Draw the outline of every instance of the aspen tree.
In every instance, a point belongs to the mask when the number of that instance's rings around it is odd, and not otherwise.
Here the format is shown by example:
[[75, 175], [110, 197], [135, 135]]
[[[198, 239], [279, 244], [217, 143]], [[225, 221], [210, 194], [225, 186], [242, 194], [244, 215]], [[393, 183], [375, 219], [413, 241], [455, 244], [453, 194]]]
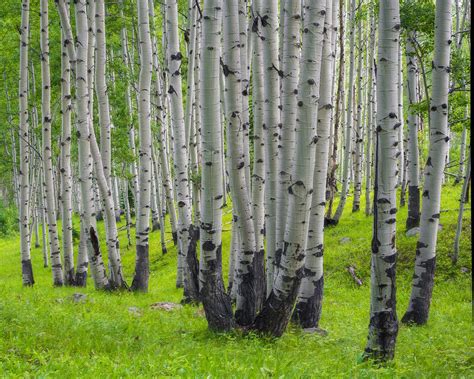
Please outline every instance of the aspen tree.
[[136, 251], [135, 272], [131, 288], [136, 291], [148, 291], [149, 264], [149, 244], [148, 237], [150, 229], [150, 209], [152, 157], [151, 142], [152, 144], [150, 120], [151, 116], [150, 102], [152, 71], [152, 50], [150, 32], [148, 0], [137, 0], [137, 8], [139, 31], [138, 35], [140, 48], [139, 99], [138, 104], [139, 126], [139, 187], [140, 191], [139, 198], [138, 207], [136, 211]]
[[400, 31], [399, 0], [382, 0], [379, 5], [377, 71], [377, 128], [376, 157], [373, 231], [371, 265], [371, 300], [368, 339], [364, 355], [365, 357], [381, 361], [390, 360], [394, 358], [396, 338], [398, 331], [398, 323], [396, 311], [396, 222], [397, 202], [396, 195], [397, 179], [398, 129], [401, 125], [398, 115], [398, 95], [397, 91], [399, 42]]
[[317, 119], [318, 110], [321, 64], [323, 41], [323, 33], [326, 8], [326, 1], [320, 0], [305, 5], [305, 14], [303, 32], [303, 44], [298, 88], [296, 141], [295, 146], [295, 163], [288, 192], [289, 199], [282, 255], [270, 294], [253, 324], [253, 328], [263, 333], [277, 336], [281, 336], [287, 326], [298, 292], [303, 271], [308, 220], [310, 212], [316, 146], [317, 140], [315, 119]]
[[30, 201], [29, 184], [29, 170], [30, 166], [28, 146], [29, 134], [28, 91], [28, 58], [29, 32], [30, 24], [29, 20], [30, 4], [29, 0], [22, 0], [21, 9], [20, 44], [19, 103], [20, 160], [19, 180], [20, 184], [19, 193], [20, 191], [20, 205], [19, 209], [20, 219], [20, 245], [23, 286], [32, 286], [34, 283], [33, 271], [31, 262], [30, 249], [29, 214]]
[[428, 319], [434, 281], [434, 276], [436, 260], [436, 248], [440, 210], [440, 203], [442, 179], [445, 165], [447, 146], [449, 140], [448, 123], [448, 97], [450, 65], [451, 23], [451, 0], [436, 0], [435, 27], [435, 45], [432, 75], [432, 95], [430, 103], [430, 112], [431, 116], [429, 152], [424, 171], [424, 183], [422, 195], [422, 206], [420, 222], [420, 233], [417, 244], [417, 252], [415, 262], [415, 272], [413, 278], [412, 291], [408, 308], [402, 319], [403, 323], [423, 325]]
[[219, 0], [204, 0], [203, 12], [201, 51], [202, 55], [201, 76], [201, 95], [202, 159], [201, 214], [200, 237], [201, 253], [199, 269], [200, 297], [203, 303], [207, 321], [210, 329], [220, 331], [230, 330], [233, 326], [231, 300], [225, 291], [222, 275], [222, 207], [225, 194], [221, 178], [223, 153], [221, 139], [220, 99], [218, 90], [220, 73], [219, 66], [220, 55], [219, 48], [221, 33], [223, 1]]

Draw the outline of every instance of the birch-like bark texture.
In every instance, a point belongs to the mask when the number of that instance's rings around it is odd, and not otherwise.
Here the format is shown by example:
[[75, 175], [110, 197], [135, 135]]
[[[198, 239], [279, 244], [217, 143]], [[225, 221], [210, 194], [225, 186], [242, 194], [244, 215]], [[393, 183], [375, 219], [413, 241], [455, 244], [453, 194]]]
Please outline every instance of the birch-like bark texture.
[[269, 295], [273, 284], [275, 269], [275, 258], [277, 237], [276, 232], [277, 189], [278, 177], [277, 170], [279, 130], [280, 124], [280, 74], [278, 54], [278, 0], [269, 0], [260, 2], [260, 9], [259, 16], [261, 21], [262, 33], [263, 92], [264, 96], [263, 128], [266, 136], [265, 149], [265, 193], [264, 197], [265, 213], [266, 257], [266, 269], [267, 295]]
[[396, 223], [397, 201], [396, 196], [397, 178], [398, 129], [401, 124], [398, 118], [398, 94], [397, 90], [400, 25], [399, 0], [381, 0], [379, 7], [379, 14], [377, 68], [377, 116], [376, 171], [374, 187], [374, 212], [371, 266], [371, 295], [370, 318], [368, 338], [364, 356], [379, 361], [391, 360], [394, 356], [396, 339], [398, 331], [398, 323], [396, 311]]
[[42, 107], [42, 159], [43, 163], [45, 198], [46, 200], [46, 213], [48, 221], [48, 227], [53, 284], [61, 287], [64, 283], [60, 251], [60, 246], [56, 220], [56, 209], [53, 179], [52, 149], [51, 142], [52, 115], [51, 114], [51, 89], [49, 59], [49, 12], [47, 0], [41, 0], [40, 5], [40, 25], [41, 35], [40, 39], [41, 57]]
[[354, 76], [354, 56], [355, 22], [356, 0], [350, 0], [350, 15], [349, 24], [350, 28], [349, 35], [349, 48], [350, 52], [349, 63], [348, 90], [346, 106], [346, 119], [343, 151], [342, 188], [340, 196], [340, 200], [333, 219], [333, 223], [337, 223], [342, 215], [349, 191], [350, 173], [351, 169], [350, 164], [350, 160], [352, 140], [353, 118], [353, 96], [354, 90], [352, 85]]
[[251, 35], [254, 48], [252, 55], [252, 78], [253, 141], [254, 155], [251, 180], [252, 209], [254, 225], [256, 236], [256, 251], [254, 259], [255, 274], [257, 278], [256, 287], [256, 310], [260, 310], [266, 295], [265, 273], [264, 238], [264, 211], [265, 167], [264, 155], [265, 145], [265, 136], [263, 128], [263, 109], [264, 105], [263, 82], [263, 60], [262, 53], [261, 21], [259, 17], [260, 7], [260, 0], [254, 0], [252, 4], [252, 30]]
[[152, 151], [151, 146], [152, 141], [150, 121], [151, 115], [150, 102], [152, 70], [152, 50], [150, 32], [148, 0], [137, 0], [137, 7], [139, 32], [140, 56], [139, 91], [138, 111], [139, 119], [139, 187], [140, 191], [139, 198], [138, 207], [136, 211], [136, 251], [135, 272], [131, 288], [136, 291], [148, 291], [149, 265], [149, 244], [148, 237], [150, 229], [150, 209], [152, 157], [151, 156]]
[[399, 165], [398, 172], [399, 179], [398, 180], [398, 186], [401, 187], [400, 202], [400, 206], [405, 206], [406, 200], [406, 171], [405, 144], [404, 122], [403, 99], [404, 84], [403, 83], [403, 50], [401, 44], [399, 46], [399, 60], [398, 83], [398, 115], [401, 125], [398, 130], [399, 131], [398, 144], [399, 152], [398, 161]]
[[354, 192], [353, 197], [352, 212], [356, 212], [360, 210], [360, 199], [362, 188], [362, 165], [363, 143], [363, 123], [362, 105], [363, 101], [362, 90], [362, 73], [363, 51], [362, 39], [363, 27], [362, 20], [357, 21], [357, 48], [358, 52], [357, 65], [357, 78], [356, 82], [357, 94], [357, 107], [354, 107], [356, 114], [355, 118], [356, 122], [354, 140], [355, 145], [353, 157], [354, 157]]
[[29, 131], [28, 94], [28, 60], [29, 30], [30, 26], [29, 19], [30, 4], [29, 0], [22, 0], [20, 35], [20, 47], [19, 112], [20, 156], [20, 168], [19, 172], [20, 182], [20, 205], [19, 209], [20, 219], [20, 244], [23, 285], [30, 286], [34, 284], [33, 271], [31, 261], [30, 248], [29, 210], [30, 204], [29, 181], [29, 147], [28, 149]]
[[296, 141], [295, 146], [295, 163], [288, 192], [289, 199], [283, 248], [281, 258], [272, 289], [252, 327], [262, 333], [281, 336], [286, 328], [295, 302], [303, 273], [308, 222], [310, 211], [317, 137], [316, 132], [316, 123], [318, 111], [321, 65], [324, 23], [326, 11], [326, 0], [319, 0], [305, 5], [305, 14], [303, 32], [303, 44], [298, 88]]
[[424, 184], [422, 196], [423, 200], [422, 205], [420, 225], [420, 233], [417, 245], [412, 291], [408, 308], [402, 319], [403, 323], [415, 323], [419, 325], [425, 324], [428, 319], [432, 293], [436, 260], [436, 247], [440, 210], [440, 203], [442, 179], [445, 166], [445, 162], [448, 140], [448, 100], [450, 64], [450, 50], [452, 26], [451, 13], [452, 0], [436, 0], [435, 29], [435, 46], [432, 75], [432, 96], [430, 104], [431, 123], [430, 128], [430, 144], [428, 156], [424, 171]]
[[[62, 129], [61, 132], [61, 155], [60, 159], [61, 169], [60, 168], [62, 189], [60, 197], [61, 205], [62, 233], [62, 247], [64, 258], [64, 263], [65, 285], [71, 285], [75, 283], [75, 279], [73, 239], [72, 230], [73, 232], [72, 219], [72, 200], [73, 182], [71, 164], [71, 123], [72, 101], [70, 83], [71, 83], [70, 64], [67, 55], [66, 47], [62, 44], [61, 49], [61, 122]], [[62, 41], [65, 37], [65, 33], [62, 31]]]
[[219, 46], [221, 36], [222, 14], [223, 4], [222, 0], [205, 0], [203, 10], [202, 35], [201, 95], [202, 164], [201, 208], [200, 242], [201, 251], [199, 271], [200, 297], [203, 305], [210, 330], [223, 331], [230, 330], [233, 325], [231, 301], [229, 296], [225, 292], [222, 274], [222, 207], [225, 194], [221, 177], [223, 156], [221, 127], [219, 80], [220, 73], [219, 64], [220, 57]]
[[196, 243], [197, 234], [192, 223], [192, 203], [189, 191], [188, 162], [188, 151], [186, 141], [186, 135], [184, 127], [184, 116], [183, 112], [181, 70], [182, 56], [179, 47], [177, 0], [166, 0], [166, 17], [167, 49], [166, 53], [169, 75], [169, 83], [168, 92], [170, 101], [171, 121], [173, 132], [173, 141], [174, 147], [173, 152], [178, 211], [178, 220], [179, 258], [184, 264], [184, 296], [186, 301], [196, 301], [199, 293], [197, 275]]
[[241, 66], [240, 53], [238, 47], [240, 43], [239, 26], [239, 7], [238, 0], [226, 0], [224, 4], [224, 17], [223, 21], [224, 37], [224, 49], [223, 70], [225, 78], [225, 115], [227, 122], [227, 136], [228, 140], [227, 147], [229, 161], [228, 162], [234, 217], [237, 226], [236, 231], [239, 235], [239, 247], [235, 263], [235, 284], [237, 288], [235, 319], [239, 325], [248, 325], [252, 323], [255, 317], [256, 308], [255, 301], [255, 274], [253, 266], [253, 261], [256, 249], [255, 240], [255, 231], [252, 217], [251, 200], [245, 170], [246, 165], [245, 161], [244, 138], [247, 128], [243, 125], [242, 98], [242, 91], [241, 84], [243, 72], [246, 68]]
[[326, 197], [326, 186], [328, 166], [330, 129], [332, 102], [332, 78], [334, 59], [332, 40], [336, 35], [332, 33], [332, 17], [333, 5], [332, 0], [326, 0], [326, 16], [324, 26], [324, 39], [322, 55], [322, 64], [320, 78], [320, 85], [319, 108], [317, 122], [317, 133], [316, 154], [313, 178], [313, 190], [306, 245], [306, 253], [303, 276], [294, 315], [300, 325], [304, 328], [314, 328], [318, 326], [322, 308], [323, 286], [324, 281], [323, 276], [324, 224]]
[[276, 229], [277, 236], [276, 245], [276, 266], [281, 255], [283, 245], [283, 235], [285, 228], [286, 216], [288, 204], [287, 190], [291, 183], [291, 172], [293, 168], [295, 155], [294, 156], [298, 88], [300, 51], [301, 41], [301, 0], [286, 0], [281, 2], [283, 20], [281, 20], [283, 32], [282, 51], [281, 105], [282, 109], [281, 118], [281, 139], [278, 144], [278, 183], [276, 217], [277, 222]]
[[365, 213], [367, 217], [372, 213], [371, 205], [372, 173], [372, 168], [373, 162], [372, 158], [373, 136], [374, 129], [373, 116], [375, 104], [374, 98], [375, 80], [374, 70], [375, 68], [374, 63], [375, 41], [375, 19], [374, 10], [370, 7], [370, 23], [369, 50], [367, 64], [368, 75], [367, 86], [367, 113], [366, 126], [367, 134], [366, 143], [365, 192]]
[[[419, 150], [418, 141], [419, 119], [418, 114], [408, 107], [407, 127], [408, 127], [407, 171], [408, 201], [408, 217], [406, 223], [406, 230], [419, 226], [420, 216], [419, 170]], [[416, 53], [413, 44], [416, 37], [414, 32], [410, 32], [406, 41], [407, 82], [407, 90], [408, 104], [411, 105], [419, 102], [417, 89], [418, 69]]]

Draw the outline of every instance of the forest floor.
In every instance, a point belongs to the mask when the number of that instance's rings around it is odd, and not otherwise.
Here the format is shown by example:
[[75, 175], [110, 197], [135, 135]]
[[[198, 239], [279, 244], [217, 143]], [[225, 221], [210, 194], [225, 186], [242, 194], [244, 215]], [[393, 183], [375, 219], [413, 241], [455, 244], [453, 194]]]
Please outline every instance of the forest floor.
[[[281, 339], [273, 340], [239, 333], [215, 334], [208, 331], [202, 308], [189, 306], [169, 311], [151, 309], [152, 303], [166, 301], [179, 303], [182, 291], [175, 288], [176, 252], [168, 229], [168, 255], [162, 256], [159, 241], [159, 231], [152, 232], [150, 252], [151, 271], [149, 293], [145, 294], [99, 292], [94, 290], [91, 279], [87, 288], [53, 288], [50, 268], [43, 268], [41, 247], [32, 250], [36, 284], [31, 288], [22, 288], [18, 236], [0, 240], [0, 377], [141, 377], [174, 376], [197, 377], [269, 377], [388, 378], [392, 377], [421, 378], [474, 377], [474, 355], [472, 335], [471, 292], [471, 215], [469, 206], [465, 213], [459, 263], [455, 267], [450, 262], [456, 224], [460, 186], [446, 185], [443, 191], [441, 221], [442, 227], [438, 240], [438, 260], [431, 315], [428, 324], [422, 327], [400, 327], [395, 361], [384, 368], [360, 361], [367, 334], [370, 294], [370, 267], [372, 219], [361, 212], [351, 214], [351, 198], [339, 226], [327, 228], [325, 235], [325, 295], [320, 326], [328, 332], [327, 336], [305, 333], [292, 325]], [[397, 279], [398, 316], [402, 316], [408, 303], [417, 237], [406, 237], [404, 229], [407, 208], [399, 209], [397, 244], [399, 250]], [[134, 247], [127, 248], [126, 235], [123, 229], [120, 234], [124, 267], [129, 283], [134, 269]], [[231, 208], [226, 208], [223, 242], [224, 261], [226, 273], [230, 240]], [[358, 287], [346, 269], [350, 264], [364, 284]], [[72, 299], [75, 293], [86, 294], [85, 298], [76, 302]], [[103, 226], [100, 222], [99, 228], [103, 236]]]

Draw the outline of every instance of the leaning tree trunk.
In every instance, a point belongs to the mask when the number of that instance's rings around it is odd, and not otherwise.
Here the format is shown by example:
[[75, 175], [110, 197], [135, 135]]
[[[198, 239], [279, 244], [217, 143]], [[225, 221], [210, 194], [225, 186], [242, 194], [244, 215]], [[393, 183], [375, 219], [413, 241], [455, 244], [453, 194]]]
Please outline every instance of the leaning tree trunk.
[[[419, 170], [419, 152], [418, 141], [419, 115], [408, 106], [408, 116], [407, 120], [408, 130], [407, 169], [408, 203], [408, 217], [406, 223], [406, 230], [419, 226], [420, 216]], [[407, 80], [407, 86], [408, 104], [410, 105], [418, 103], [417, 80], [418, 72], [417, 59], [413, 45], [415, 37], [415, 32], [410, 32], [406, 42]]]
[[298, 88], [296, 142], [295, 147], [295, 163], [292, 174], [291, 183], [288, 189], [289, 200], [282, 254], [280, 262], [271, 291], [254, 323], [252, 328], [260, 332], [278, 337], [282, 335], [289, 321], [297, 295], [303, 273], [308, 220], [310, 215], [311, 195], [313, 191], [313, 178], [316, 146], [317, 140], [315, 119], [317, 120], [324, 24], [326, 9], [326, 0], [319, 0], [305, 5], [303, 44]]
[[278, 177], [277, 170], [278, 149], [280, 116], [280, 86], [278, 50], [278, 0], [269, 0], [260, 2], [260, 9], [259, 16], [261, 20], [262, 32], [263, 79], [264, 109], [263, 119], [265, 138], [265, 192], [264, 196], [265, 212], [266, 260], [267, 295], [270, 294], [273, 283], [275, 271], [275, 259], [277, 234], [276, 236], [277, 186]]
[[436, 247], [438, 227], [440, 214], [440, 204], [442, 180], [444, 171], [447, 146], [449, 140], [448, 121], [448, 98], [450, 62], [451, 26], [451, 0], [437, 0], [436, 5], [435, 28], [435, 49], [433, 61], [432, 82], [432, 95], [430, 107], [431, 118], [430, 131], [430, 142], [429, 153], [424, 171], [424, 178], [423, 199], [420, 224], [420, 234], [418, 239], [412, 290], [410, 301], [407, 311], [402, 319], [402, 323], [414, 323], [420, 325], [425, 324], [428, 319], [434, 280], [436, 257]]
[[364, 357], [380, 361], [391, 360], [394, 356], [398, 325], [396, 310], [396, 247], [395, 243], [397, 202], [396, 194], [397, 180], [398, 129], [401, 125], [398, 116], [398, 98], [397, 87], [400, 26], [399, 5], [399, 0], [382, 0], [380, 3], [379, 16], [377, 84], [377, 119], [376, 168], [374, 188], [374, 216], [371, 263], [371, 295], [370, 318], [368, 340], [365, 350]]
[[334, 59], [332, 39], [337, 36], [332, 31], [332, 18], [333, 0], [326, 0], [326, 16], [324, 27], [325, 32], [322, 56], [322, 65], [320, 77], [320, 91], [317, 130], [316, 156], [314, 168], [313, 189], [308, 231], [306, 243], [306, 253], [303, 276], [294, 315], [300, 325], [304, 328], [314, 328], [318, 326], [322, 308], [323, 286], [324, 281], [323, 277], [324, 223], [326, 196], [326, 188], [329, 152], [330, 124], [331, 123], [333, 70]]
[[225, 111], [227, 123], [227, 148], [229, 160], [228, 164], [230, 177], [230, 184], [234, 210], [234, 218], [237, 227], [234, 231], [238, 233], [239, 247], [235, 263], [235, 284], [237, 288], [235, 319], [239, 325], [248, 325], [252, 323], [256, 314], [255, 283], [256, 279], [253, 264], [256, 249], [255, 240], [255, 231], [252, 216], [250, 193], [245, 171], [246, 167], [244, 145], [244, 136], [246, 132], [243, 120], [241, 84], [244, 67], [241, 66], [240, 53], [238, 47], [240, 43], [239, 26], [239, 7], [238, 0], [226, 0], [224, 6], [224, 50], [223, 69], [226, 86], [224, 93], [225, 97]]
[[[62, 190], [60, 198], [61, 202], [62, 234], [62, 248], [64, 256], [65, 285], [71, 285], [75, 283], [74, 254], [73, 242], [72, 207], [72, 200], [73, 182], [71, 164], [71, 116], [72, 108], [70, 83], [71, 81], [70, 69], [71, 69], [65, 46], [62, 43], [61, 48], [61, 100], [61, 118], [62, 122], [61, 141], [61, 157], [60, 161], [61, 167], [61, 174]], [[62, 31], [62, 41], [66, 36]]]
[[219, 51], [223, 2], [219, 0], [205, 0], [203, 11], [202, 38], [201, 91], [200, 97], [201, 103], [202, 153], [201, 220], [200, 236], [201, 252], [199, 272], [200, 294], [210, 330], [224, 331], [229, 330], [233, 327], [231, 300], [225, 291], [222, 275], [222, 209], [225, 193], [221, 177], [222, 171], [223, 153], [221, 139], [222, 138], [220, 116], [219, 78], [220, 74], [219, 63], [220, 58]]
[[152, 68], [152, 50], [150, 34], [148, 0], [138, 0], [137, 6], [139, 30], [140, 56], [139, 91], [138, 111], [139, 119], [139, 187], [140, 191], [139, 198], [138, 207], [136, 211], [136, 251], [135, 272], [131, 288], [136, 291], [148, 291], [149, 265], [149, 243], [148, 238], [150, 227], [150, 219], [151, 165], [151, 142], [152, 144], [150, 121], [151, 116], [150, 103]]
[[190, 195], [188, 171], [188, 152], [184, 127], [184, 116], [182, 98], [181, 65], [183, 59], [179, 47], [177, 0], [166, 0], [166, 31], [168, 39], [166, 56], [168, 65], [169, 81], [168, 93], [170, 98], [171, 122], [174, 133], [173, 138], [174, 147], [173, 151], [175, 179], [178, 205], [178, 225], [179, 255], [184, 264], [184, 296], [186, 301], [197, 301], [199, 293], [197, 275], [198, 268], [196, 256], [196, 250], [197, 234], [192, 223], [192, 203]]
[[28, 90], [28, 57], [29, 35], [29, 10], [30, 4], [29, 0], [22, 0], [20, 36], [20, 69], [19, 92], [19, 121], [20, 143], [20, 169], [19, 173], [20, 189], [19, 187], [20, 197], [19, 217], [20, 221], [20, 243], [23, 285], [30, 286], [34, 284], [33, 271], [31, 262], [30, 251], [29, 208], [30, 207], [29, 178], [29, 150], [28, 146], [29, 136]]
[[48, 229], [49, 235], [51, 264], [53, 277], [53, 284], [61, 287], [64, 283], [60, 251], [60, 245], [57, 227], [56, 209], [53, 176], [52, 152], [51, 137], [52, 120], [51, 109], [51, 89], [49, 59], [49, 23], [48, 0], [41, 0], [40, 7], [40, 22], [41, 36], [40, 40], [41, 52], [42, 99], [42, 135], [44, 183], [46, 204], [46, 213], [48, 221]]
[[349, 190], [350, 170], [351, 172], [350, 162], [353, 122], [353, 95], [354, 91], [352, 86], [354, 75], [354, 49], [355, 20], [356, 4], [355, 0], [351, 0], [350, 18], [349, 23], [350, 28], [349, 35], [349, 43], [350, 55], [349, 60], [348, 93], [346, 107], [345, 139], [343, 149], [344, 153], [343, 155], [342, 188], [339, 203], [333, 218], [333, 223], [337, 223], [342, 215], [347, 198]]

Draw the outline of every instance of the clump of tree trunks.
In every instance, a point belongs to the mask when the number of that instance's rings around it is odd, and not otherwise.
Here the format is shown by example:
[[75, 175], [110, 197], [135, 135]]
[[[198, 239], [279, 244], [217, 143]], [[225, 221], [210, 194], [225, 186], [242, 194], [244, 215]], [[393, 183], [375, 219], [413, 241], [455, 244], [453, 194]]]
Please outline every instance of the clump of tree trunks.
[[[455, 15], [455, 44], [461, 60], [468, 44], [465, 34], [470, 8], [469, 0], [437, 0], [435, 6], [400, 0], [314, 0], [209, 0], [167, 1], [139, 0], [109, 4], [103, 0], [55, 0], [56, 13], [50, 11], [47, 0], [41, 0], [36, 10], [28, 0], [22, 0], [19, 54], [18, 129], [11, 134], [12, 190], [18, 207], [22, 280], [25, 286], [35, 285], [30, 251], [33, 234], [36, 246], [44, 245], [44, 267], [50, 264], [54, 286], [86, 286], [89, 268], [96, 289], [148, 292], [150, 269], [149, 234], [159, 230], [162, 255], [167, 253], [166, 214], [177, 250], [176, 286], [183, 289], [183, 303], [202, 304], [210, 330], [225, 332], [235, 328], [278, 337], [284, 333], [290, 321], [307, 330], [317, 330], [323, 309], [324, 279], [324, 228], [337, 226], [349, 197], [353, 196], [352, 212], [358, 212], [365, 192], [365, 215], [373, 218], [369, 326], [364, 358], [382, 362], [394, 358], [398, 328], [396, 292], [396, 242], [397, 208], [404, 205], [408, 190], [408, 218], [402, 221], [409, 233], [419, 228], [410, 301], [402, 323], [422, 325], [428, 321], [434, 281], [441, 189], [449, 171], [450, 126], [461, 122], [459, 164], [453, 177], [463, 186], [452, 261], [457, 263], [462, 220], [470, 180], [471, 154], [466, 147], [469, 130], [467, 105], [450, 104], [456, 83], [467, 92], [464, 74], [451, 71], [452, 22]], [[118, 235], [122, 212], [130, 246], [133, 226], [136, 240], [135, 272], [130, 287], [125, 280]], [[31, 46], [35, 33], [30, 33], [30, 20], [38, 13], [40, 18], [41, 118], [37, 112]], [[233, 213], [228, 286], [223, 279], [223, 212]], [[425, 65], [432, 55], [421, 42], [435, 29], [430, 86]], [[51, 41], [52, 19], [60, 21], [60, 39]], [[419, 9], [434, 17], [421, 23], [413, 21]], [[452, 120], [450, 112], [461, 107], [466, 120]], [[80, 231], [73, 229], [73, 214], [80, 215]], [[427, 157], [423, 149], [425, 129], [429, 133]], [[98, 233], [97, 220], [105, 223], [105, 236]], [[9, 91], [5, 80], [7, 110], [11, 109]], [[57, 91], [60, 107], [54, 107], [51, 100]], [[43, 226], [43, 240], [39, 242], [39, 225]], [[419, 160], [427, 158], [421, 173]], [[100, 249], [100, 241], [105, 240], [105, 252]], [[75, 240], [79, 251], [74, 257]]]

